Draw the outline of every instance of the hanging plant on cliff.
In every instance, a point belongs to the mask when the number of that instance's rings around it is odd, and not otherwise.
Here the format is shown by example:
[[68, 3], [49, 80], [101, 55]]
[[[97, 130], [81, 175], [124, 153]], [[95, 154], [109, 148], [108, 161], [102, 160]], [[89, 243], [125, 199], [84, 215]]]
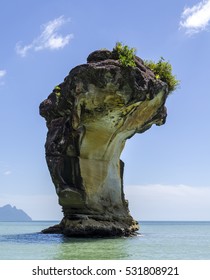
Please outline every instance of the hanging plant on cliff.
[[156, 79], [159, 79], [167, 83], [169, 92], [170, 93], [175, 90], [176, 90], [178, 85], [180, 84], [179, 80], [177, 80], [175, 75], [172, 74], [172, 67], [170, 63], [166, 61], [165, 60], [162, 56], [159, 61], [156, 64], [154, 61], [148, 60], [150, 61], [146, 60], [145, 59], [144, 64], [148, 67], [154, 72]]
[[135, 59], [135, 55], [136, 49], [134, 48], [130, 48], [126, 45], [122, 45], [122, 43], [118, 42], [117, 41], [115, 48], [112, 50], [115, 52], [117, 52], [119, 59], [120, 63], [124, 66], [126, 67], [131, 66], [129, 67], [134, 67], [136, 66]]
[[55, 86], [54, 90], [56, 97], [56, 104], [58, 105], [61, 95], [61, 88], [59, 86]]

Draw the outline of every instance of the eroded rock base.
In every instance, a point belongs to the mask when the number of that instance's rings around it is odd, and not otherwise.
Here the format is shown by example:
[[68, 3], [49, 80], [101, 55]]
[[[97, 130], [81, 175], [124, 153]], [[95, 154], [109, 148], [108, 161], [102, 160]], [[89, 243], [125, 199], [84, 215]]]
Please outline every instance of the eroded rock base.
[[129, 224], [125, 222], [113, 221], [102, 221], [96, 220], [92, 218], [86, 217], [87, 218], [79, 219], [75, 220], [63, 219], [60, 224], [53, 226], [43, 230], [42, 233], [51, 234], [64, 234], [65, 236], [74, 237], [113, 237], [120, 236], [118, 237], [127, 236], [132, 236], [136, 235], [136, 232], [139, 228], [138, 223], [133, 220]]

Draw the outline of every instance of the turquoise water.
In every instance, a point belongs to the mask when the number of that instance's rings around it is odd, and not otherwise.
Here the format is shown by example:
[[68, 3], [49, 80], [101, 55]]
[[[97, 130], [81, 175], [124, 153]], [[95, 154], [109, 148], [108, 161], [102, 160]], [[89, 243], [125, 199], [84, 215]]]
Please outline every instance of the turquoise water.
[[68, 238], [58, 234], [51, 235], [39, 233], [41, 230], [57, 223], [55, 222], [48, 222], [38, 221], [36, 222], [0, 222], [0, 260], [31, 259], [43, 260], [52, 259], [58, 260], [61, 259], [78, 259], [76, 260], [91, 259], [96, 260], [109, 259], [124, 260], [122, 259], [132, 260], [139, 259], [146, 260], [150, 259], [159, 260], [164, 259], [175, 260], [210, 260], [210, 222], [140, 222], [140, 235], [128, 238], [104, 238], [90, 239]]

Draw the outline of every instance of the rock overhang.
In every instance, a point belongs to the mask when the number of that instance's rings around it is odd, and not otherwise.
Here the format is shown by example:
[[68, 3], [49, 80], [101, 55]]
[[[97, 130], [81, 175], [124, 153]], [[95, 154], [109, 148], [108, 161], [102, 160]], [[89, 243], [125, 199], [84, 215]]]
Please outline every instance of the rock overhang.
[[[64, 217], [60, 225], [60, 231], [70, 236], [101, 235], [126, 235], [133, 234], [139, 227], [130, 215], [123, 189], [123, 171], [124, 165], [120, 159], [120, 155], [127, 139], [132, 137], [136, 133], [142, 133], [148, 129], [154, 124], [161, 125], [165, 123], [167, 114], [165, 106], [165, 102], [168, 95], [167, 84], [156, 78], [154, 74], [139, 57], [135, 57], [136, 67], [126, 67], [121, 65], [115, 52], [107, 51], [96, 51], [90, 54], [87, 59], [87, 64], [80, 65], [73, 68], [63, 82], [56, 87], [46, 100], [40, 104], [40, 113], [47, 121], [48, 132], [45, 146], [46, 150], [46, 158], [49, 170], [59, 198], [59, 203], [63, 207]], [[85, 223], [81, 216], [86, 217]]]

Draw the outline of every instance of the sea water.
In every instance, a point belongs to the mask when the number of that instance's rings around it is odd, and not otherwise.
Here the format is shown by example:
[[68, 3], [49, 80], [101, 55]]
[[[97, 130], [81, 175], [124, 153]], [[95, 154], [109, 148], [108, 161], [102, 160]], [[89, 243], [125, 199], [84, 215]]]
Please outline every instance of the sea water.
[[147, 260], [151, 259], [156, 260], [210, 260], [210, 222], [140, 222], [140, 230], [138, 235], [134, 237], [108, 238], [75, 238], [65, 237], [59, 234], [41, 234], [41, 230], [56, 224], [56, 222], [42, 221], [34, 221], [32, 222], [0, 222], [0, 260], [23, 260], [27, 259], [46, 260], [63, 260], [67, 259], [78, 260]]

